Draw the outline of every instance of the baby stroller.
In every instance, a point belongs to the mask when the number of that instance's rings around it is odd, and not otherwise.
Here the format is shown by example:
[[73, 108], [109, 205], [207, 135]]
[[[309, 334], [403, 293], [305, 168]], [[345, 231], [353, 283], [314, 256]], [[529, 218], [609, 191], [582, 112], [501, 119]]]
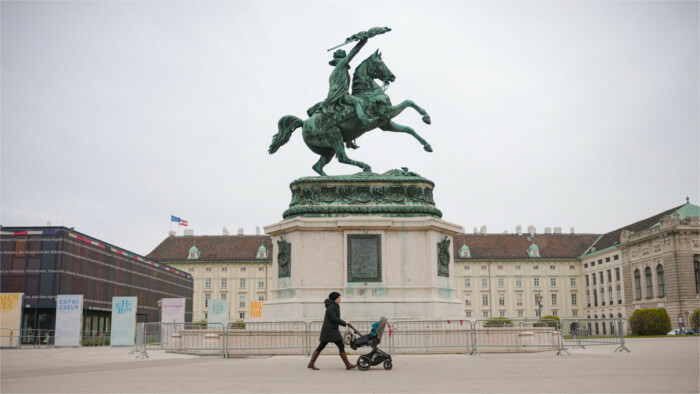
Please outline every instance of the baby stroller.
[[381, 343], [382, 334], [388, 321], [385, 317], [381, 317], [378, 322], [373, 323], [371, 333], [363, 335], [355, 329], [352, 325], [348, 324], [348, 327], [352, 329], [355, 333], [349, 332], [345, 339], [354, 351], [360, 347], [369, 346], [373, 349], [371, 352], [359, 357], [356, 364], [359, 370], [366, 371], [372, 366], [383, 364], [385, 370], [391, 370], [393, 365], [391, 356], [378, 348], [377, 345]]

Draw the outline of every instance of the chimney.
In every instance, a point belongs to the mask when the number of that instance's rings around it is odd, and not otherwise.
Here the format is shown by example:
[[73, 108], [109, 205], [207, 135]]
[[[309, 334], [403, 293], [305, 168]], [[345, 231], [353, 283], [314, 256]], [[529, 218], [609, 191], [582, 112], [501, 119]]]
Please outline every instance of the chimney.
[[184, 232], [184, 236], [193, 236], [194, 234], [194, 230], [192, 229], [185, 229]]
[[224, 235], [225, 236], [230, 235], [229, 232], [226, 227], [223, 227], [222, 231], [222, 235]]
[[171, 229], [168, 233], [169, 236], [175, 236], [176, 234], [176, 232], [172, 230]]
[[570, 230], [571, 234], [575, 234], [575, 228], [573, 227], [572, 226]]
[[554, 227], [553, 232], [554, 230], [554, 234], [561, 234], [562, 232], [562, 228], [560, 227]]
[[238, 235], [244, 235], [244, 228], [238, 228]]
[[259, 237], [261, 230], [259, 226], [258, 226], [256, 226], [256, 235], [258, 235]]
[[481, 236], [482, 235], [486, 235], [487, 233], [487, 227], [486, 225], [482, 225], [480, 229]]
[[551, 234], [552, 230], [551, 227], [545, 227], [544, 233], [547, 234]]
[[529, 226], [528, 227], [528, 233], [532, 236], [534, 236], [536, 232], [536, 230], [535, 226], [531, 225]]
[[48, 221], [47, 222], [47, 226], [52, 226], [52, 222], [50, 220]]
[[473, 233], [476, 234], [478, 234], [478, 230], [477, 227], [474, 227]]
[[523, 226], [519, 225], [517, 226], [516, 227], [516, 232], [520, 237], [522, 234], [522, 227]]

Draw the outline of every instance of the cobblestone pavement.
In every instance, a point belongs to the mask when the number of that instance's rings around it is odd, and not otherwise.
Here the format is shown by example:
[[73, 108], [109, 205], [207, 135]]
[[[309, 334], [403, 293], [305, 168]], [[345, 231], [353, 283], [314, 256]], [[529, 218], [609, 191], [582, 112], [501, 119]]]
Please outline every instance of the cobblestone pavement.
[[308, 357], [290, 356], [236, 358], [200, 357], [149, 351], [150, 359], [137, 359], [124, 348], [74, 348], [3, 350], [0, 354], [0, 392], [68, 392], [85, 393], [108, 392], [142, 392], [171, 393], [194, 392], [438, 392], [596, 392], [662, 392], [700, 393], [700, 337], [671, 338], [630, 339], [626, 342], [632, 353], [614, 353], [615, 346], [589, 347], [585, 349], [570, 350], [571, 356], [556, 356], [554, 352], [506, 354], [458, 355], [402, 355], [394, 357], [394, 368], [388, 372], [378, 365], [365, 372], [357, 370], [346, 371], [339, 357], [329, 347], [318, 360], [319, 371], [307, 370]]

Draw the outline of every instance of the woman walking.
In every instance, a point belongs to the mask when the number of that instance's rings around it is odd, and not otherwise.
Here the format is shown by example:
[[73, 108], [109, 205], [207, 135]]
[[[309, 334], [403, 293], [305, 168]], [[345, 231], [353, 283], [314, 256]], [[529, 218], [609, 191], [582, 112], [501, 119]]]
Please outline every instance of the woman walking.
[[324, 301], [326, 308], [323, 325], [319, 339], [320, 343], [312, 355], [308, 368], [315, 370], [320, 370], [315, 366], [315, 362], [322, 351], [329, 342], [333, 342], [339, 348], [340, 356], [344, 363], [347, 370], [353, 369], [357, 366], [350, 363], [345, 352], [344, 347], [339, 329], [339, 325], [345, 326], [350, 323], [340, 319], [340, 311], [339, 304], [341, 300], [341, 295], [337, 292], [331, 292], [328, 298]]

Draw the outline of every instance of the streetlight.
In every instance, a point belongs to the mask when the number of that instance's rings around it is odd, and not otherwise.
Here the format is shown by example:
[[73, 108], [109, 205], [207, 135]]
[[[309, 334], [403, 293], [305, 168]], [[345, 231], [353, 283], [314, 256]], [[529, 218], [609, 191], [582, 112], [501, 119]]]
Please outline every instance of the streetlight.
[[535, 298], [538, 305], [539, 311], [538, 312], [540, 323], [542, 319], [541, 309], [542, 311], [542, 298], [543, 298], [541, 294], [536, 294]]

